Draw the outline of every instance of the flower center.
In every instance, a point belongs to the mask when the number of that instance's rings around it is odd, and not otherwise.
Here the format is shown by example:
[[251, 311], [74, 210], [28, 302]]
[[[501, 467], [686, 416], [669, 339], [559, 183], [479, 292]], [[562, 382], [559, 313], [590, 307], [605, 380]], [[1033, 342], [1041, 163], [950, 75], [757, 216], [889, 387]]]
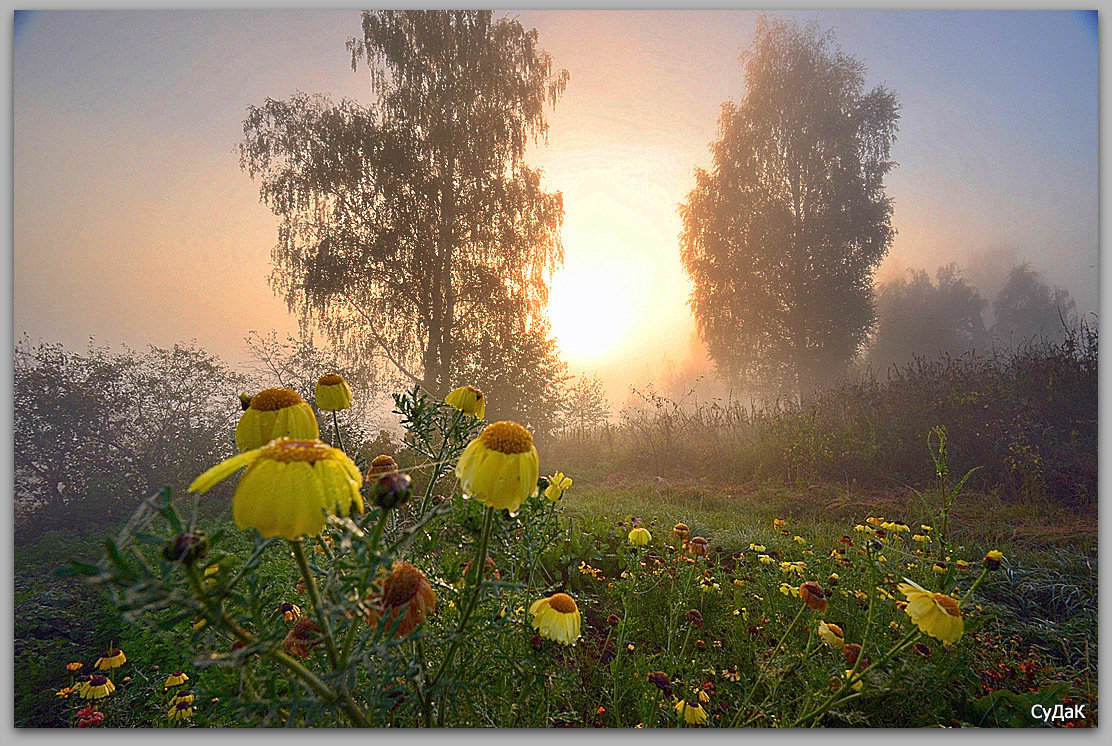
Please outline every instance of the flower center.
[[518, 424], [511, 421], [499, 421], [487, 427], [480, 437], [483, 444], [492, 450], [505, 454], [515, 454], [528, 452], [533, 446], [532, 437], [528, 430]]
[[264, 447], [261, 455], [265, 458], [283, 462], [306, 462], [311, 464], [329, 458], [332, 450], [327, 444], [317, 440], [298, 440], [283, 438]]
[[332, 373], [334, 374], [324, 374], [318, 381], [319, 385], [326, 386], [331, 386], [340, 384], [344, 382], [343, 377], [339, 374]]
[[286, 388], [271, 388], [260, 392], [251, 399], [250, 408], [260, 411], [272, 411], [295, 405], [302, 402], [301, 397], [295, 392]]
[[101, 686], [105, 685], [107, 681], [107, 677], [102, 675], [92, 675], [90, 678], [91, 685], [96, 686]]
[[961, 617], [961, 613], [957, 602], [952, 597], [943, 594], [935, 593], [933, 598], [937, 605], [941, 607], [948, 615], [955, 617]]
[[577, 611], [577, 607], [574, 600], [568, 595], [563, 593], [556, 593], [549, 598], [549, 604], [552, 609], [563, 614], [569, 614]]

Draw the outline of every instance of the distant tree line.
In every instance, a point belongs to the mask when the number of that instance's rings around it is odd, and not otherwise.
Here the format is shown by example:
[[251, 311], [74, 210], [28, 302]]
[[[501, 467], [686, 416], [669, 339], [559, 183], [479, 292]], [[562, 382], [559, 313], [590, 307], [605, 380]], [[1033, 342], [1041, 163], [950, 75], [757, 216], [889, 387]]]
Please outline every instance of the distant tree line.
[[[924, 270], [910, 270], [903, 276], [878, 284], [876, 294], [876, 323], [861, 356], [861, 361], [879, 373], [917, 358], [934, 359], [974, 352], [985, 354], [994, 349], [1014, 349], [1029, 343], [1061, 341], [1080, 324], [1075, 303], [1065, 289], [1047, 285], [1036, 271], [1026, 264], [1012, 268], [1003, 287], [990, 304], [961, 274], [955, 263], [938, 268], [934, 283]], [[992, 324], [986, 324], [985, 313], [990, 309]]]
[[[363, 466], [381, 452], [395, 454], [400, 447], [389, 402], [390, 384], [377, 379], [375, 367], [352, 367], [346, 356], [309, 338], [252, 333], [245, 341], [252, 360], [241, 372], [192, 343], [135, 350], [125, 346], [114, 349], [91, 342], [83, 353], [56, 344], [19, 339], [13, 354], [15, 540], [21, 544], [52, 531], [82, 534], [126, 521], [146, 497], [168, 485], [181, 500], [189, 483], [204, 470], [235, 453], [234, 427], [242, 411], [239, 395], [277, 386], [291, 388], [312, 404], [316, 380], [325, 373], [340, 372], [355, 391], [353, 407], [338, 414], [346, 449]], [[555, 432], [597, 423], [608, 414], [597, 376], [568, 387], [563, 377], [554, 385], [529, 379], [507, 382], [503, 390], [521, 392], [519, 401], [493, 400], [487, 410], [520, 407], [541, 445]], [[224, 507], [219, 489], [200, 499], [201, 513], [218, 514]], [[332, 422], [318, 414], [322, 440], [332, 439]]]

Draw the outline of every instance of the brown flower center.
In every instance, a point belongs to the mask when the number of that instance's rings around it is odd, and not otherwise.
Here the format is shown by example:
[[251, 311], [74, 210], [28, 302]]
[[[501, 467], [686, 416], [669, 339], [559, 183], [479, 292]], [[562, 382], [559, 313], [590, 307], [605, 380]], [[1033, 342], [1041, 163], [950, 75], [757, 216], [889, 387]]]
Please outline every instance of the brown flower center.
[[251, 399], [250, 408], [260, 411], [273, 411], [295, 405], [302, 402], [301, 397], [295, 392], [286, 388], [271, 388], [260, 392]]
[[93, 686], [104, 686], [107, 682], [107, 677], [102, 675], [91, 675], [90, 680], [90, 684]]
[[549, 604], [551, 608], [560, 613], [565, 614], [573, 613], [577, 611], [577, 607], [575, 601], [568, 595], [564, 593], [556, 593], [549, 598]]
[[344, 382], [343, 377], [339, 374], [332, 373], [334, 374], [327, 374], [320, 377], [318, 384], [324, 386], [331, 386], [340, 384]]
[[530, 432], [517, 423], [507, 420], [494, 423], [486, 428], [480, 437], [482, 443], [489, 449], [508, 455], [528, 452], [533, 447], [533, 440]]
[[957, 602], [950, 596], [944, 594], [934, 593], [933, 598], [937, 605], [941, 607], [948, 615], [955, 617], [961, 617], [961, 613]]
[[329, 458], [332, 449], [326, 444], [317, 440], [298, 440], [283, 438], [264, 447], [261, 455], [265, 458], [283, 462], [306, 462], [311, 464]]

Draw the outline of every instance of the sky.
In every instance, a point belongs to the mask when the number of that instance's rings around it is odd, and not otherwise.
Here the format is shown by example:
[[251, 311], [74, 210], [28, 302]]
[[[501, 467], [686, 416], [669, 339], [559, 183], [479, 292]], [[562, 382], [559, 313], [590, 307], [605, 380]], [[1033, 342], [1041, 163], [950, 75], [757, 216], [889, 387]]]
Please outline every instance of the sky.
[[[359, 32], [359, 11], [48, 11], [16, 14], [13, 45], [13, 334], [83, 349], [91, 336], [99, 343], [166, 346], [191, 340], [236, 366], [249, 361], [243, 342], [249, 331], [296, 332], [296, 321], [266, 283], [278, 225], [235, 155], [247, 107], [302, 91], [371, 102], [366, 69], [353, 73], [344, 43]], [[832, 31], [840, 48], [866, 64], [866, 88], [881, 84], [897, 93], [901, 116], [888, 185], [897, 235], [878, 277], [955, 262], [991, 293], [1011, 262], [1030, 262], [1049, 282], [1068, 288], [1082, 313], [1097, 312], [1098, 65], [1095, 14], [1029, 11], [858, 11], [781, 12]], [[708, 167], [722, 102], [744, 96], [744, 75], [737, 58], [750, 42], [757, 11], [500, 11], [539, 31], [539, 44], [571, 75], [565, 95], [549, 113], [549, 141], [530, 148], [528, 162], [543, 171], [546, 188], [563, 192], [565, 265], [552, 279], [552, 329], [573, 374], [600, 374], [612, 399], [620, 403], [630, 388], [699, 362], [701, 355], [687, 303], [690, 285], [678, 259], [679, 206], [694, 184], [694, 168]]]

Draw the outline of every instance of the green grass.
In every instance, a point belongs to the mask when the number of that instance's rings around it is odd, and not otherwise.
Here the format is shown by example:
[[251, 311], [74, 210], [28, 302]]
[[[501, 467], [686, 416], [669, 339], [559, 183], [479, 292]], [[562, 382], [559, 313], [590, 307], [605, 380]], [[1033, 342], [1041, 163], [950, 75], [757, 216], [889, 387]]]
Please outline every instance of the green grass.
[[[553, 544], [540, 555], [536, 573], [524, 575], [511, 556], [516, 529], [510, 521], [492, 553], [510, 583], [480, 606], [484, 632], [468, 660], [474, 682], [460, 682], [450, 725], [661, 725], [673, 723], [670, 702], [644, 680], [648, 670], [664, 670], [690, 688], [709, 676], [702, 671], [736, 665], [745, 677], [736, 685], [710, 675], [718, 687], [710, 711], [716, 725], [729, 724], [750, 685], [771, 715], [785, 724], [844, 667], [840, 656], [812, 641], [807, 661], [797, 657], [809, 643], [804, 629], [797, 629], [778, 658], [776, 684], [754, 679], [769, 651], [768, 641], [783, 635], [800, 603], [777, 589], [781, 581], [801, 579], [755, 563], [752, 551], [735, 569], [725, 569], [721, 561], [756, 542], [808, 563], [808, 572], [821, 582], [834, 569], [843, 575], [824, 618], [843, 624], [849, 640], [866, 635], [866, 606], [852, 591], [867, 586], [856, 565], [841, 569], [829, 555], [844, 534], [860, 541], [852, 526], [875, 514], [913, 524], [933, 519], [912, 491], [859, 492], [841, 485], [717, 484], [706, 481], [572, 475], [576, 482], [559, 503], [561, 523]], [[1007, 555], [1004, 569], [987, 577], [969, 614], [965, 637], [950, 651], [930, 639], [931, 659], [906, 658], [884, 675], [900, 676], [898, 686], [872, 679], [862, 698], [838, 707], [820, 721], [825, 726], [949, 724], [1033, 725], [1017, 715], [1027, 699], [1062, 685], [1074, 699], [1090, 703], [1086, 725], [1095, 725], [1096, 595], [1095, 524], [1058, 506], [1004, 501], [991, 493], [959, 496], [952, 515], [955, 557], [976, 563], [987, 549], [999, 548]], [[245, 683], [236, 667], [197, 667], [194, 656], [204, 654], [204, 640], [180, 625], [161, 631], [130, 623], [75, 579], [58, 577], [53, 571], [70, 553], [89, 560], [98, 554], [95, 540], [76, 547], [52, 538], [17, 550], [16, 607], [16, 725], [43, 727], [73, 726], [74, 703], [53, 696], [66, 683], [65, 662], [79, 659], [88, 667], [113, 642], [128, 652], [127, 684], [116, 674], [119, 695], [104, 704], [117, 727], [166, 726], [162, 681], [171, 670], [190, 670], [199, 704], [198, 726], [244, 725], [231, 705]], [[451, 626], [459, 564], [470, 556], [458, 530], [475, 522], [479, 505], [463, 500], [449, 520], [410, 556], [433, 578], [441, 604], [427, 625], [436, 636]], [[557, 589], [573, 593], [584, 614], [583, 639], [568, 650], [549, 642], [535, 649], [524, 610], [537, 595]], [[702, 593], [666, 544], [677, 521], [709, 540], [718, 592]], [[259, 571], [266, 605], [289, 599], [296, 572], [287, 553], [273, 549]], [[654, 574], [633, 566], [625, 536], [636, 517], [655, 535], [648, 557], [663, 561]], [[894, 643], [910, 624], [890, 600], [878, 604], [874, 622], [883, 642]], [[251, 551], [251, 534], [233, 529], [225, 516], [218, 525], [229, 530], [222, 548], [240, 557]], [[701, 608], [707, 625], [694, 631], [681, 620], [687, 607]], [[892, 555], [892, 570], [929, 583], [930, 575], [896, 566], [914, 557]], [[295, 703], [288, 690], [262, 688], [264, 694]], [[913, 713], [906, 706], [911, 692], [927, 690]], [[411, 725], [406, 703], [391, 722]], [[616, 629], [605, 622], [611, 613], [623, 620]], [[785, 518], [790, 537], [772, 523]], [[600, 578], [582, 571], [581, 563], [597, 569]], [[707, 652], [693, 649], [705, 637]], [[675, 579], [662, 572], [674, 564]], [[620, 578], [627, 568], [637, 579]], [[745, 607], [747, 619], [732, 613]]]

